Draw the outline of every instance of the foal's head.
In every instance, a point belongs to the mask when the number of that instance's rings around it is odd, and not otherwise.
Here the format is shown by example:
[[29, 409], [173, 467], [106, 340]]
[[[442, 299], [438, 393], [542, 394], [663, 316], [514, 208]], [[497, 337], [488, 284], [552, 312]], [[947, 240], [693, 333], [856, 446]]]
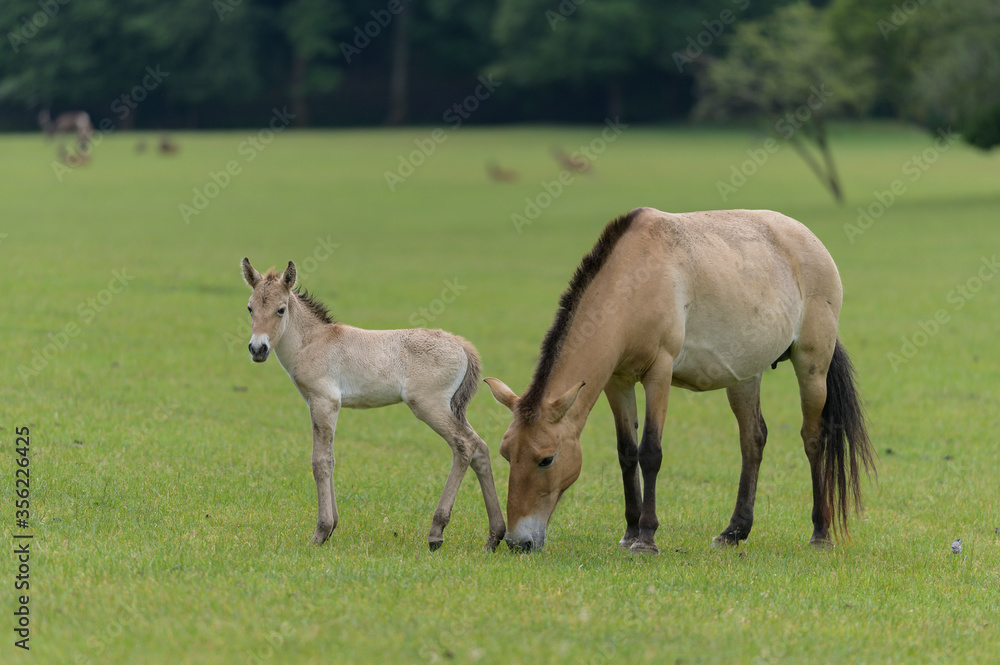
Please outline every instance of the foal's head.
[[582, 467], [582, 458], [578, 432], [566, 416], [585, 384], [581, 382], [556, 399], [543, 402], [537, 412], [527, 417], [518, 406], [520, 399], [503, 382], [489, 377], [487, 382], [496, 400], [513, 411], [514, 419], [504, 435], [499, 452], [510, 464], [507, 505], [508, 528], [505, 539], [511, 548], [523, 551], [542, 548], [548, 522], [562, 494], [579, 477]]
[[279, 340], [287, 327], [289, 302], [296, 279], [296, 267], [290, 260], [287, 267], [279, 276], [272, 268], [263, 276], [253, 268], [248, 258], [242, 260], [242, 271], [244, 279], [253, 292], [248, 303], [248, 310], [251, 316], [252, 334], [248, 348], [254, 362], [264, 362], [268, 357], [270, 350]]

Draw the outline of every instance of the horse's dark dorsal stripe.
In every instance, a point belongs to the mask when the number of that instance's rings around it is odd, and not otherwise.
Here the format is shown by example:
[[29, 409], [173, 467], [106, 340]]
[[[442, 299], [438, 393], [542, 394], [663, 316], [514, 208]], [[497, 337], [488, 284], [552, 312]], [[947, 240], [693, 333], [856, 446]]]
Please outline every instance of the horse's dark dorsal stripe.
[[306, 290], [300, 287], [294, 291], [298, 301], [302, 304], [314, 315], [325, 323], [332, 323], [336, 322], [326, 306], [312, 295]]
[[544, 337], [539, 360], [530, 385], [518, 403], [517, 414], [526, 422], [537, 420], [540, 415], [542, 399], [572, 323], [578, 305], [584, 292], [604, 265], [619, 240], [629, 229], [639, 209], [615, 218], [607, 225], [593, 248], [582, 260], [575, 272], [566, 291], [562, 294], [553, 324]]

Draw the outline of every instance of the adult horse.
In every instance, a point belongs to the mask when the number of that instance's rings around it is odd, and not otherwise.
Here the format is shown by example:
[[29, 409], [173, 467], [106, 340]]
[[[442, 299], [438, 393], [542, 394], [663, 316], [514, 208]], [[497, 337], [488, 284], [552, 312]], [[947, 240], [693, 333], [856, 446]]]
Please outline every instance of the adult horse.
[[432, 521], [427, 543], [432, 551], [440, 547], [462, 479], [470, 465], [479, 479], [489, 521], [488, 548], [494, 549], [504, 534], [505, 526], [494, 483], [488, 448], [466, 419], [466, 407], [475, 394], [480, 374], [480, 359], [470, 342], [444, 331], [422, 329], [366, 330], [335, 322], [324, 305], [307, 293], [294, 288], [297, 272], [292, 261], [281, 274], [272, 269], [262, 276], [245, 257], [242, 262], [243, 279], [253, 291], [248, 303], [253, 331], [248, 348], [254, 362], [265, 362], [272, 348], [309, 407], [313, 434], [312, 467], [318, 498], [318, 519], [312, 542], [321, 545], [332, 533], [339, 521], [333, 479], [335, 430], [340, 408], [374, 408], [403, 402], [450, 445], [453, 452], [452, 466]]
[[[742, 467], [736, 503], [730, 524], [712, 543], [737, 544], [750, 534], [760, 464], [767, 432], [760, 410], [760, 381], [764, 370], [790, 358], [798, 380], [803, 418], [801, 434], [811, 469], [813, 497], [811, 544], [832, 547], [830, 532], [838, 523], [846, 533], [849, 496], [861, 510], [860, 465], [873, 470], [873, 453], [848, 356], [838, 338], [837, 327], [842, 304], [842, 286], [836, 266], [822, 243], [802, 224], [777, 212], [738, 210], [673, 214], [641, 207], [610, 222], [575, 272], [542, 345], [539, 361], [528, 390], [520, 398], [498, 379], [486, 379], [496, 400], [513, 411], [513, 420], [502, 440], [500, 452], [510, 463], [506, 540], [513, 549], [529, 550], [543, 546], [547, 524], [563, 492], [578, 478], [581, 468], [580, 435], [588, 416], [603, 390], [613, 411], [624, 488], [626, 529], [620, 545], [636, 552], [658, 552], [654, 537], [658, 525], [655, 489], [662, 458], [661, 439], [671, 385], [695, 391], [725, 389], [739, 427]], [[634, 385], [641, 382], [647, 399], [641, 444]]]

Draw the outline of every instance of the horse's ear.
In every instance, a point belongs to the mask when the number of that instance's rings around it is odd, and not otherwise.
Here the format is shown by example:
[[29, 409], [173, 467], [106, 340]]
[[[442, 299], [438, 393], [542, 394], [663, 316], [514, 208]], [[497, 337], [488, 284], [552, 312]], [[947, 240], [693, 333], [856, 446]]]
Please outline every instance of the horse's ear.
[[289, 290], [293, 288], [295, 284], [297, 276], [297, 271], [293, 262], [289, 261], [287, 267], [283, 273], [282, 280], [283, 285]]
[[248, 286], [252, 289], [256, 288], [257, 285], [261, 279], [260, 273], [255, 270], [251, 264], [248, 258], [244, 257], [242, 261], [242, 272], [244, 279]]
[[561, 396], [548, 404], [549, 409], [548, 418], [553, 424], [559, 422], [573, 405], [583, 387], [587, 384], [582, 380]]
[[501, 380], [494, 378], [485, 378], [484, 380], [489, 387], [496, 401], [513, 412], [519, 400], [518, 396], [507, 386]]

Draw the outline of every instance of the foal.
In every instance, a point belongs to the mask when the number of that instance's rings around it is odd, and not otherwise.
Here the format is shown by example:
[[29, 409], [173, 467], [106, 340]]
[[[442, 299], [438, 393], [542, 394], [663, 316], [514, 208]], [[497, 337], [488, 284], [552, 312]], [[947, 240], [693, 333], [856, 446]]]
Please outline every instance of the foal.
[[325, 306], [303, 291], [294, 288], [297, 270], [291, 261], [280, 275], [272, 269], [262, 276], [245, 257], [241, 263], [244, 280], [253, 290], [248, 306], [253, 324], [249, 350], [254, 362], [264, 362], [272, 349], [310, 408], [313, 436], [312, 468], [318, 496], [318, 520], [312, 543], [325, 543], [339, 522], [333, 479], [334, 456], [333, 451], [334, 433], [340, 408], [372, 408], [405, 402], [412, 412], [448, 442], [453, 452], [453, 462], [429, 532], [428, 543], [432, 552], [440, 547], [463, 476], [470, 464], [479, 479], [489, 521], [488, 547], [493, 550], [505, 535], [505, 524], [495, 488], [488, 447], [468, 423], [465, 409], [475, 394], [480, 376], [480, 360], [474, 347], [464, 339], [439, 330], [415, 329], [368, 331], [333, 321]]

